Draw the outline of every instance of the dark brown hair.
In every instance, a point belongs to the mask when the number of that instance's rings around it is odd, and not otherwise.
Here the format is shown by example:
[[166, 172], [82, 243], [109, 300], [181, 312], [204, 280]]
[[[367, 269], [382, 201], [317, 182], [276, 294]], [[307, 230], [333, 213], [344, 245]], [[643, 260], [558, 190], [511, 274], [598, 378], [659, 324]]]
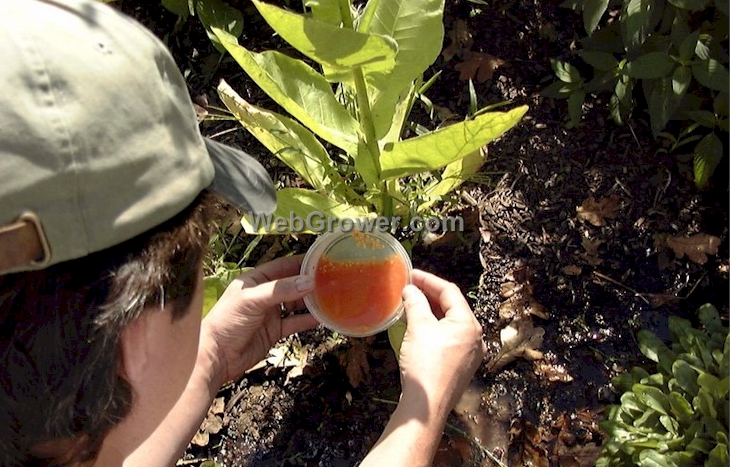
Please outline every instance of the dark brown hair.
[[110, 429], [128, 414], [133, 398], [132, 388], [120, 375], [119, 337], [124, 326], [140, 316], [147, 307], [165, 307], [172, 310], [173, 320], [186, 314], [193, 297], [210, 233], [210, 221], [216, 203], [212, 195], [204, 191], [187, 209], [165, 223], [126, 242], [82, 258], [54, 265], [44, 270], [0, 276], [0, 465], [5, 467], [26, 466], [61, 466], [93, 459]]

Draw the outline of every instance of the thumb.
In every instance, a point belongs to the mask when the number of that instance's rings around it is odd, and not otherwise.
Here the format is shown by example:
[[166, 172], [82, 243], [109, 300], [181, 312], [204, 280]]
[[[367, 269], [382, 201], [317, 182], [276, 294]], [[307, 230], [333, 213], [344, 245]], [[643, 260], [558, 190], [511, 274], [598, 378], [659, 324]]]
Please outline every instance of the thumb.
[[409, 284], [404, 287], [402, 295], [404, 300], [404, 309], [408, 327], [420, 325], [437, 320], [432, 311], [428, 300], [421, 290], [411, 284]]

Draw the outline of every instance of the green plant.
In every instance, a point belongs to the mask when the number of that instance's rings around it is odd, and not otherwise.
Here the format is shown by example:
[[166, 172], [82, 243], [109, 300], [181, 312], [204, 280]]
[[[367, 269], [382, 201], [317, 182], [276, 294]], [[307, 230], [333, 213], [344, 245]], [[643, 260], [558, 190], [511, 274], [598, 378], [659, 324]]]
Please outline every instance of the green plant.
[[235, 37], [239, 37], [243, 31], [243, 14], [237, 9], [232, 7], [223, 0], [161, 0], [161, 3], [165, 8], [179, 17], [179, 21], [185, 21], [190, 16], [197, 16], [201, 22], [205, 29], [209, 38], [213, 44], [220, 52], [224, 52], [225, 50], [215, 34], [211, 31], [213, 27], [225, 30]]
[[[553, 61], [553, 68], [559, 80], [544, 89], [543, 96], [568, 99], [569, 127], [579, 125], [586, 93], [610, 92], [609, 111], [614, 122], [623, 124], [641, 100], [634, 95], [642, 93], [654, 135], [667, 137], [668, 133], [663, 131], [672, 118], [681, 121], [681, 134], [696, 122], [705, 127], [694, 149], [694, 173], [696, 186], [705, 188], [723, 153], [722, 134], [727, 139], [728, 117], [728, 55], [722, 44], [728, 37], [728, 0], [620, 0], [615, 10], [609, 0], [570, 0], [562, 5], [582, 11], [587, 37], [581, 41], [580, 58], [594, 70], [591, 80], [584, 79], [577, 68], [567, 62]], [[669, 134], [671, 145], [678, 140]]]
[[[397, 216], [404, 222], [425, 212], [480, 168], [483, 162], [482, 147], [515, 125], [528, 109], [524, 106], [505, 112], [481, 112], [464, 121], [407, 139], [402, 139], [413, 102], [429, 83], [423, 84], [421, 75], [437, 58], [443, 42], [443, 0], [371, 0], [360, 10], [355, 10], [348, 0], [311, 0], [305, 3], [307, 13], [299, 14], [254, 0], [254, 5], [274, 31], [309, 60], [296, 59], [277, 51], [252, 52], [240, 45], [233, 34], [218, 28], [211, 28], [219, 41], [257, 85], [291, 116], [284, 115], [258, 107], [246, 101], [223, 81], [218, 88], [220, 98], [241, 124], [278, 158], [294, 170], [310, 188], [285, 188], [278, 191], [278, 206], [274, 217], [287, 219], [291, 214], [305, 220], [310, 213], [318, 212], [332, 218], [365, 218]], [[248, 233], [273, 233], [272, 226], [256, 225], [249, 216], [241, 221]]]
[[596, 463], [597, 467], [619, 466], [664, 467], [677, 467], [702, 464], [706, 467], [723, 467], [728, 465], [728, 401], [730, 353], [730, 337], [714, 306], [707, 304], [699, 308], [698, 313], [703, 329], [694, 329], [689, 321], [675, 317], [669, 317], [669, 327], [675, 341], [668, 347], [651, 332], [641, 331], [638, 336], [640, 350], [648, 358], [656, 363], [657, 373], [650, 374], [640, 366], [614, 378], [614, 384], [623, 391], [620, 406], [610, 406], [607, 419], [601, 425], [608, 437], [602, 458]]

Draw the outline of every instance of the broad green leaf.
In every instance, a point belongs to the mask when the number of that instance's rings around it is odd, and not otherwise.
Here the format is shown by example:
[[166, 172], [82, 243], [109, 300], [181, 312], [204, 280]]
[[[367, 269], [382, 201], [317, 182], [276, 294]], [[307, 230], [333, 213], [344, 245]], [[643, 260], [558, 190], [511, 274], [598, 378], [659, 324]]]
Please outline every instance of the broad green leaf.
[[671, 78], [664, 78], [659, 81], [651, 92], [649, 99], [649, 111], [652, 129], [655, 135], [659, 132], [662, 131], [679, 106], [679, 102], [674, 93]]
[[706, 110], [698, 110], [694, 111], [687, 111], [686, 114], [693, 120], [703, 126], [711, 129], [715, 127], [716, 123], [716, 119], [715, 115], [711, 112]]
[[723, 443], [719, 443], [711, 450], [705, 463], [703, 467], [727, 467], [728, 463], [728, 445]]
[[304, 6], [311, 9], [311, 13], [312, 17], [318, 20], [334, 26], [339, 26], [342, 22], [339, 1], [337, 0], [304, 0]]
[[712, 395], [703, 388], [700, 388], [697, 394], [693, 399], [692, 404], [695, 410], [706, 417], [713, 419], [717, 419], [717, 412], [714, 405], [714, 401]]
[[701, 323], [710, 333], [719, 332], [727, 333], [728, 330], [722, 324], [717, 308], [709, 303], [707, 303], [700, 306], [697, 311]]
[[397, 45], [394, 40], [387, 37], [358, 32], [351, 29], [343, 28], [303, 16], [257, 0], [252, 0], [255, 6], [270, 26], [286, 41], [303, 54], [321, 64], [336, 68], [348, 70], [360, 66], [371, 72], [388, 72], [394, 67]]
[[691, 72], [689, 67], [679, 66], [674, 71], [672, 77], [672, 89], [675, 95], [675, 99], [681, 99], [685, 94], [691, 82]]
[[730, 81], [728, 77], [728, 71], [721, 63], [714, 59], [710, 58], [711, 59], [703, 60], [698, 64], [692, 65], [692, 74], [699, 83], [706, 87], [716, 91], [727, 92], [730, 86]]
[[633, 421], [633, 426], [637, 428], [641, 428], [648, 429], [652, 431], [657, 431], [659, 423], [660, 414], [656, 411], [651, 408], [649, 408], [640, 416]]
[[716, 416], [704, 416], [701, 420], [705, 427], [705, 432], [713, 438], [717, 440], [721, 440], [723, 436], [727, 436], [727, 427], [718, 420]]
[[438, 57], [442, 49], [444, 34], [443, 17], [444, 0], [371, 0], [366, 5], [357, 27], [359, 32], [390, 37], [397, 43], [398, 48], [394, 68], [388, 73], [366, 73], [365, 77], [368, 85], [368, 93], [377, 139], [382, 138], [390, 129], [396, 104], [407, 92], [412, 82], [419, 77]]
[[655, 362], [659, 362], [659, 353], [664, 350], [669, 350], [667, 346], [652, 332], [645, 330], [640, 330], [637, 336], [640, 351], [649, 359]]
[[699, 11], [704, 9], [709, 4], [710, 0], [668, 0], [668, 4], [669, 3], [679, 8], [685, 9], [693, 11]]
[[691, 419], [694, 415], [694, 411], [691, 405], [684, 396], [677, 392], [671, 391], [668, 397], [670, 405], [671, 410], [679, 420], [685, 422]]
[[610, 0], [583, 0], [583, 20], [586, 32], [590, 36], [596, 28], [608, 6]]
[[457, 188], [472, 175], [479, 171], [485, 161], [484, 155], [481, 149], [471, 153], [464, 157], [447, 165], [441, 175], [441, 179], [424, 190], [427, 201], [421, 203], [418, 207], [421, 212], [426, 210], [443, 196], [451, 192]]
[[388, 337], [391, 346], [394, 351], [396, 358], [399, 359], [400, 354], [400, 350], [407, 327], [405, 321], [399, 320], [392, 325], [387, 329]]
[[630, 391], [622, 394], [620, 400], [622, 409], [626, 411], [633, 411], [639, 413], [644, 413], [647, 409], [646, 405], [638, 399], [635, 393]]
[[729, 103], [730, 94], [727, 92], [719, 92], [713, 101], [713, 109], [714, 113], [721, 116], [728, 117], [730, 102]]
[[659, 413], [665, 415], [669, 413], [669, 403], [666, 395], [658, 388], [641, 384], [636, 384], [631, 388], [638, 396], [639, 400]]
[[294, 233], [320, 233], [337, 227], [336, 219], [364, 219], [372, 216], [365, 207], [349, 205], [345, 201], [309, 190], [297, 188], [285, 188], [277, 192], [277, 208], [274, 214], [251, 217], [247, 214], [242, 218], [241, 222], [246, 232], [251, 234]]
[[585, 90], [577, 90], [570, 95], [568, 99], [568, 108], [570, 128], [576, 127], [580, 123], [582, 115], [582, 107], [585, 100], [586, 94]]
[[239, 96], [225, 81], [221, 81], [218, 87], [219, 96], [223, 102], [241, 124], [271, 152], [278, 158], [292, 169], [311, 186], [321, 193], [325, 193], [329, 190], [343, 192], [345, 186], [344, 182], [335, 170], [326, 150], [311, 132], [295, 121], [279, 114], [252, 105]]
[[195, 11], [204, 27], [209, 38], [215, 47], [221, 52], [225, 52], [225, 49], [214, 29], [219, 29], [225, 31], [235, 38], [240, 36], [243, 30], [243, 15], [240, 11], [221, 0], [195, 0]]
[[215, 28], [214, 31], [230, 54], [242, 67], [247, 74], [275, 101], [308, 128], [323, 139], [351, 154], [355, 152], [357, 145], [358, 123], [336, 99], [329, 83], [319, 74], [303, 62], [274, 51], [259, 53], [251, 52], [238, 44], [236, 39], [225, 31]]
[[701, 438], [694, 438], [687, 444], [686, 449], [689, 451], [695, 451], [707, 454], [709, 453], [712, 447], [708, 441]]
[[659, 417], [660, 424], [665, 428], [667, 432], [677, 435], [679, 430], [679, 425], [676, 420], [672, 417], [668, 415], [663, 415]]
[[396, 178], [437, 169], [462, 158], [490, 142], [517, 124], [528, 110], [528, 106], [522, 106], [506, 112], [490, 112], [479, 115], [473, 119], [454, 124], [424, 135], [391, 144], [386, 144], [381, 151], [381, 179], [387, 179]]
[[203, 316], [204, 318], [206, 316], [218, 300], [230, 283], [243, 272], [252, 268], [239, 268], [234, 266], [228, 269], [223, 269], [210, 276], [204, 278]]
[[679, 47], [679, 58], [685, 61], [690, 60], [693, 56], [695, 52], [696, 47], [700, 32], [700, 30], [698, 29], [683, 39], [683, 40]]
[[657, 8], [656, 0], [628, 0], [623, 2], [620, 25], [625, 47], [630, 50], [642, 45], [652, 32], [657, 23], [659, 18], [656, 18], [654, 12]]
[[556, 99], [563, 98], [568, 98], [573, 92], [577, 91], [580, 87], [579, 83], [572, 84], [561, 81], [557, 81], [552, 83], [543, 89], [540, 93], [542, 96]]
[[187, 19], [190, 14], [194, 14], [194, 4], [193, 0], [161, 0], [161, 5], [171, 12], [183, 18], [183, 19]]
[[624, 69], [626, 74], [631, 77], [637, 79], [654, 79], [661, 78], [669, 74], [676, 63], [671, 59], [668, 54], [661, 52], [652, 52], [640, 56], [636, 59], [626, 64]]
[[361, 176], [366, 185], [372, 188], [376, 186], [380, 180], [378, 173], [378, 168], [370, 151], [364, 141], [360, 140], [358, 143], [357, 152], [354, 156], [354, 163], [356, 172]]
[[728, 388], [726, 384], [723, 384], [723, 382], [715, 376], [709, 373], [702, 373], [698, 378], [697, 382], [700, 387], [706, 391], [716, 399], [723, 399], [728, 392]]
[[699, 388], [696, 382], [698, 374], [688, 363], [682, 360], [676, 360], [672, 366], [672, 371], [678, 386], [684, 390], [689, 396], [696, 396], [699, 390]]
[[637, 464], [640, 467], [679, 467], [673, 460], [669, 459], [667, 455], [659, 453], [658, 451], [649, 449], [639, 452], [639, 458]]
[[712, 131], [700, 141], [695, 148], [694, 153], [693, 165], [694, 173], [695, 183], [698, 188], [703, 189], [707, 187], [712, 175], [722, 159], [723, 155], [723, 146], [718, 136]]
[[574, 66], [569, 63], [560, 61], [559, 60], [551, 59], [551, 66], [555, 73], [558, 78], [565, 83], [578, 83], [582, 81], [582, 79], [579, 72]]
[[587, 50], [583, 50], [579, 55], [585, 62], [597, 69], [603, 71], [611, 70], [617, 67], [619, 63], [613, 55], [609, 53], [599, 51]]

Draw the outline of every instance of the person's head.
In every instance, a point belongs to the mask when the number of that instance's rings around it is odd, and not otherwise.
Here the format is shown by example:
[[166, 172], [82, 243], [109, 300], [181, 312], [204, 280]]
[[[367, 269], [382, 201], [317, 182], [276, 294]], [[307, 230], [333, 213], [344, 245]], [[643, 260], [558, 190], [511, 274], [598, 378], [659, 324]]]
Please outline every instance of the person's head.
[[159, 420], [180, 394], [194, 363], [201, 306], [201, 268], [215, 196], [219, 195], [246, 211], [271, 212], [275, 204], [274, 190], [264, 168], [243, 153], [201, 137], [186, 85], [169, 52], [153, 35], [131, 19], [94, 0], [27, 0], [0, 3], [0, 79], [8, 91], [0, 94], [0, 465], [64, 465], [93, 458], [106, 434], [142, 400]]

